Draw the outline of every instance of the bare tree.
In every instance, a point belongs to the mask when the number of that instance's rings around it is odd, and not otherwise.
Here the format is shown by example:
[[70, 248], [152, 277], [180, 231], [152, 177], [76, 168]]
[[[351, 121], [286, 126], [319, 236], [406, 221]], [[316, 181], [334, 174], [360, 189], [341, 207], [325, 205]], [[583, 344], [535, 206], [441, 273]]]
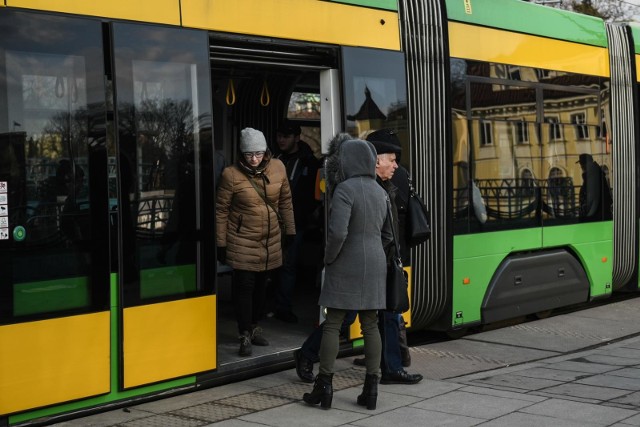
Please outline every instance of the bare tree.
[[525, 0], [531, 2], [573, 11], [584, 14], [599, 17], [606, 21], [613, 22], [627, 22], [633, 20], [633, 17], [640, 14], [640, 6], [634, 4], [626, 0], [557, 0], [553, 1], [545, 0]]

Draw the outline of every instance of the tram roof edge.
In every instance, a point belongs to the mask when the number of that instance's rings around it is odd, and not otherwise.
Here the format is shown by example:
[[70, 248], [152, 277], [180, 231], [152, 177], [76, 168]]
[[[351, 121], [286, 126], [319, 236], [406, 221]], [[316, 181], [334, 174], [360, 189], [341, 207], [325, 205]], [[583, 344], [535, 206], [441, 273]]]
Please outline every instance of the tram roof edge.
[[449, 20], [491, 27], [522, 33], [569, 41], [601, 47], [607, 47], [607, 38], [603, 20], [595, 17], [518, 0], [445, 0]]

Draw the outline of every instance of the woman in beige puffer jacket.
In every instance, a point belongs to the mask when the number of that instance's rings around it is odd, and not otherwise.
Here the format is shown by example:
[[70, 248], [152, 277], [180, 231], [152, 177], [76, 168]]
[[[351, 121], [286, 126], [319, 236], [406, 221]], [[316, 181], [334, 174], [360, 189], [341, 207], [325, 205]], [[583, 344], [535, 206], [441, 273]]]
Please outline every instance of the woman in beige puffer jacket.
[[[216, 209], [216, 239], [218, 250], [218, 260], [233, 267], [232, 296], [238, 325], [240, 344], [239, 355], [246, 356], [251, 355], [251, 345], [269, 345], [257, 325], [264, 308], [267, 278], [270, 271], [282, 265], [282, 244], [296, 234], [290, 188], [284, 165], [281, 161], [271, 158], [263, 133], [249, 127], [241, 131], [240, 149], [241, 153], [237, 163], [224, 169], [218, 189]], [[279, 226], [282, 221], [284, 230]], [[282, 237], [282, 230], [287, 235]]]

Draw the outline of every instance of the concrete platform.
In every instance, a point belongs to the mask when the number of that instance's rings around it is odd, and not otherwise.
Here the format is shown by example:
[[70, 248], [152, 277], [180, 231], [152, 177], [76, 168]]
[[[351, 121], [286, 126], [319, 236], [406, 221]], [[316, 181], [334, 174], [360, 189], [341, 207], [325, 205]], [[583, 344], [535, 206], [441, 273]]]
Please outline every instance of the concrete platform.
[[636, 298], [475, 334], [461, 339], [411, 347], [412, 365], [407, 371], [422, 373], [426, 378], [417, 385], [379, 385], [378, 409], [369, 411], [354, 402], [364, 380], [364, 368], [353, 366], [351, 357], [338, 360], [334, 382], [334, 398], [331, 410], [322, 410], [301, 402], [302, 394], [311, 390], [311, 385], [299, 381], [293, 369], [245, 381], [55, 424], [55, 426], [124, 426], [131, 427], [162, 426], [223, 426], [227, 427], [274, 426], [465, 426], [640, 426], [640, 298]]

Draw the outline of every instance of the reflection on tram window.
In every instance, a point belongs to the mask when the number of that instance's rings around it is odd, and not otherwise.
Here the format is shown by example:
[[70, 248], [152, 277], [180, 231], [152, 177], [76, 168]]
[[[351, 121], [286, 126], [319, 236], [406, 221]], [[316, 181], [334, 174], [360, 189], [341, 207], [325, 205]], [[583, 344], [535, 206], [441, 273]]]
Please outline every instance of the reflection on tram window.
[[[610, 192], [611, 184], [605, 172], [610, 170], [612, 160], [607, 141], [600, 137], [600, 127], [574, 124], [546, 124], [542, 126], [543, 144], [543, 164], [552, 165], [546, 173], [547, 177], [542, 186], [543, 218], [548, 222], [563, 220], [603, 220], [610, 219], [610, 208], [591, 213], [587, 219], [580, 209], [581, 204], [580, 193], [584, 195], [589, 185], [585, 185], [585, 178], [587, 174], [581, 166], [580, 159], [586, 155], [591, 156], [595, 164], [589, 163], [588, 171], [593, 180], [597, 175], [596, 184], [591, 183], [591, 187], [600, 186], [596, 197], [599, 205], [610, 205]], [[552, 139], [548, 137], [555, 132], [552, 128], [558, 128], [563, 137], [559, 139]], [[590, 199], [594, 192], [593, 188], [589, 193]]]
[[19, 225], [25, 228], [24, 240], [19, 242], [11, 254], [12, 312], [15, 317], [35, 315], [87, 308], [92, 304], [91, 276], [92, 254], [91, 200], [88, 175], [90, 166], [87, 139], [88, 102], [87, 77], [87, 58], [71, 54], [41, 54], [34, 52], [6, 51], [5, 60], [10, 129], [0, 136], [3, 154], [3, 181], [9, 182], [10, 220], [12, 227]]
[[[404, 70], [397, 65], [403, 63], [402, 56], [399, 52], [384, 51], [376, 51], [375, 60], [366, 50], [343, 48], [343, 58], [345, 78], [345, 95], [347, 118], [347, 131], [354, 136], [364, 139], [371, 130], [387, 128], [396, 130], [403, 146], [403, 152], [409, 152], [407, 132], [407, 96]], [[403, 162], [409, 162], [409, 156], [402, 156]]]
[[[120, 186], [120, 215], [123, 245], [121, 256], [123, 260], [122, 273], [125, 306], [144, 304], [151, 301], [180, 299], [211, 291], [214, 286], [201, 280], [197, 273], [204, 271], [205, 267], [196, 268], [200, 238], [198, 232], [202, 227], [201, 164], [201, 148], [207, 146], [211, 136], [209, 131], [206, 137], [203, 130], [210, 127], [210, 103], [208, 90], [209, 65], [202, 54], [202, 33], [179, 31], [172, 29], [119, 24], [114, 27], [116, 86], [118, 90], [118, 135]], [[156, 46], [159, 39], [164, 41], [161, 53], [151, 46]]]
[[[452, 121], [453, 129], [453, 208], [455, 233], [463, 233], [501, 229], [608, 219], [611, 211], [610, 192], [611, 146], [607, 134], [609, 99], [608, 81], [599, 77], [523, 67], [507, 64], [483, 63], [452, 58], [451, 65]], [[590, 174], [582, 170], [578, 161], [580, 154], [594, 158], [589, 169], [598, 170], [598, 179], [587, 178]], [[595, 206], [594, 197], [604, 209], [585, 209], [586, 205]], [[486, 222], [477, 210], [486, 211]], [[586, 211], [595, 211], [587, 216]]]

